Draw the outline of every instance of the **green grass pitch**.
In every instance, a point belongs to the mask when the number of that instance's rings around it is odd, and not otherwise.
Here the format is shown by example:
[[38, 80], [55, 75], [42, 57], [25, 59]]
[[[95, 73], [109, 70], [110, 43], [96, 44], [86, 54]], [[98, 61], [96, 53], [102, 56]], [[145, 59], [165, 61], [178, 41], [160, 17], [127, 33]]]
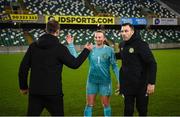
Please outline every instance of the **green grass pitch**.
[[[153, 52], [157, 62], [158, 67], [157, 78], [155, 93], [150, 97], [149, 106], [149, 110], [148, 115], [157, 116], [180, 116], [180, 48], [175, 50], [154, 50]], [[0, 54], [0, 115], [10, 116], [13, 115], [26, 115], [27, 105], [27, 96], [21, 95], [19, 91], [18, 82], [18, 68], [21, 60], [24, 54]], [[65, 116], [82, 116], [83, 114], [84, 107], [86, 103], [86, 97], [85, 93], [86, 81], [88, 70], [88, 61], [86, 61], [79, 69], [75, 70], [65, 67], [63, 69], [63, 80], [64, 102]], [[123, 98], [119, 96], [115, 96], [114, 93], [111, 97], [112, 116], [116, 116], [123, 115]], [[97, 95], [96, 104], [93, 110], [93, 115], [103, 115], [103, 110], [99, 97]], [[116, 82], [114, 74], [112, 72], [113, 86], [113, 91], [115, 90]], [[41, 115], [50, 115], [45, 109]], [[118, 61], [119, 67], [120, 65], [120, 61]], [[137, 115], [137, 112], [134, 113]]]

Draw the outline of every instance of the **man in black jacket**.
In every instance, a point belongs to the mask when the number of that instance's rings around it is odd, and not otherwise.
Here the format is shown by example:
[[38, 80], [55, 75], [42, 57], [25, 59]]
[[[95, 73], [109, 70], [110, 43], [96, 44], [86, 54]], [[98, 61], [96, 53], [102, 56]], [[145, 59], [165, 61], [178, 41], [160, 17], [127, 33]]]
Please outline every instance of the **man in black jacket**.
[[140, 116], [145, 116], [147, 115], [148, 105], [148, 96], [154, 92], [155, 86], [156, 75], [157, 67], [156, 62], [150, 49], [147, 43], [143, 41], [142, 41], [140, 36], [134, 29], [133, 25], [129, 24], [130, 23], [126, 23], [122, 25], [121, 30], [121, 35], [124, 41], [120, 44], [120, 52], [116, 54], [116, 58], [122, 60], [122, 66], [120, 70], [120, 91], [124, 96], [124, 105], [125, 103], [124, 111], [124, 115], [127, 116], [132, 116], [134, 111], [134, 105], [136, 101], [136, 107], [138, 112]]
[[[45, 108], [54, 116], [55, 115], [59, 115], [64, 116], [63, 102], [62, 79], [62, 72], [63, 64], [71, 68], [76, 69], [84, 62], [89, 54], [91, 49], [92, 49], [92, 45], [88, 44], [85, 45], [85, 48], [77, 58], [73, 57], [65, 46], [59, 43], [57, 36], [59, 35], [59, 31], [60, 27], [57, 21], [53, 20], [47, 23], [46, 28], [47, 34], [42, 35], [39, 39], [39, 40], [32, 43], [29, 47], [20, 65], [19, 72], [19, 81], [20, 89], [21, 93], [25, 94], [29, 93], [28, 110], [27, 116], [28, 115], [40, 115], [44, 107]], [[30, 71], [30, 76], [29, 87], [28, 84], [28, 73], [29, 69], [31, 72]]]

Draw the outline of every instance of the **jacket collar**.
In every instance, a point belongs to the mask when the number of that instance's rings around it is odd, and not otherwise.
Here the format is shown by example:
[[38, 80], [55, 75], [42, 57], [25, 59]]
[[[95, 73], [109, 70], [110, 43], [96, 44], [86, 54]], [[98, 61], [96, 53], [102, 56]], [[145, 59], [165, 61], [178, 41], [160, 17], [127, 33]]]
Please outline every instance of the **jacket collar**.
[[124, 41], [126, 45], [127, 44], [133, 43], [133, 42], [138, 40], [141, 39], [140, 35], [138, 31], [135, 31], [131, 38], [127, 41]]
[[45, 34], [41, 36], [37, 42], [36, 42], [38, 47], [46, 49], [46, 48], [50, 48], [55, 46], [55, 45], [59, 44], [59, 41], [57, 37], [50, 34]]

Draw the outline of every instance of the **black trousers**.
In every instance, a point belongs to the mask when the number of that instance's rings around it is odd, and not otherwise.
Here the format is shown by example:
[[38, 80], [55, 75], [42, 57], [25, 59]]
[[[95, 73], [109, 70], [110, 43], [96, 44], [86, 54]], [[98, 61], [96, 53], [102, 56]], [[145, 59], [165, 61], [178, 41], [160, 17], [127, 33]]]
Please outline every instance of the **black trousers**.
[[40, 115], [44, 108], [46, 108], [51, 115], [54, 116], [64, 116], [64, 109], [63, 100], [63, 96], [55, 95], [51, 96], [47, 95], [31, 95], [30, 93], [28, 103], [28, 110], [27, 115], [30, 116], [40, 116]]
[[134, 110], [134, 106], [136, 103], [136, 107], [139, 114], [139, 116], [147, 116], [148, 104], [148, 96], [144, 94], [139, 94], [135, 95], [125, 95], [124, 98], [125, 98], [124, 101], [124, 106], [125, 104], [124, 111], [124, 116], [133, 116]]

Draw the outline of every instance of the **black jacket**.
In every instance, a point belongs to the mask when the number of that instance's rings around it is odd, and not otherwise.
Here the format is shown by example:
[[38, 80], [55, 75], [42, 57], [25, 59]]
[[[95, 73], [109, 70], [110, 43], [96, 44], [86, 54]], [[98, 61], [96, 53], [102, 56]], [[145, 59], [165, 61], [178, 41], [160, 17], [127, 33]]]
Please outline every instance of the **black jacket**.
[[122, 66], [120, 70], [120, 89], [121, 93], [125, 94], [129, 94], [146, 93], [147, 85], [148, 84], [155, 84], [156, 77], [157, 65], [152, 53], [147, 43], [141, 40], [139, 33], [137, 33], [137, 32], [132, 35], [131, 39], [127, 41], [122, 41], [124, 42], [120, 43], [120, 52], [115, 54], [117, 59], [122, 59]]
[[[29, 93], [31, 94], [46, 95], [63, 95], [62, 88], [62, 72], [63, 64], [64, 64], [69, 67], [75, 69], [79, 67], [85, 60], [87, 57], [89, 53], [89, 49], [84, 49], [81, 53], [77, 58], [73, 57], [65, 46], [59, 43], [58, 38], [54, 36], [49, 34], [44, 34], [46, 35], [41, 36], [38, 41], [32, 43], [29, 47], [20, 65], [19, 72], [19, 81], [20, 89], [27, 89], [29, 88]], [[29, 87], [28, 86], [28, 72], [30, 68], [30, 76]]]

